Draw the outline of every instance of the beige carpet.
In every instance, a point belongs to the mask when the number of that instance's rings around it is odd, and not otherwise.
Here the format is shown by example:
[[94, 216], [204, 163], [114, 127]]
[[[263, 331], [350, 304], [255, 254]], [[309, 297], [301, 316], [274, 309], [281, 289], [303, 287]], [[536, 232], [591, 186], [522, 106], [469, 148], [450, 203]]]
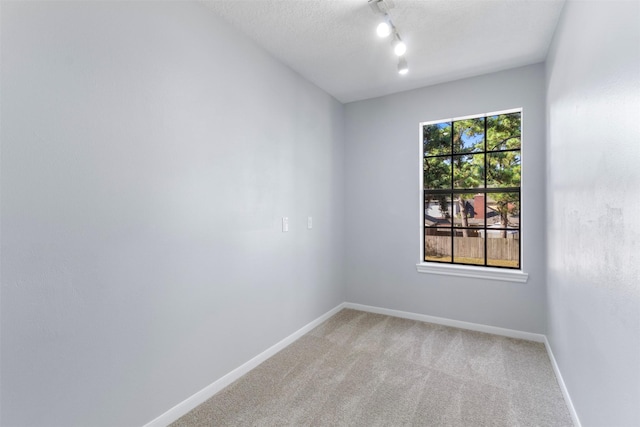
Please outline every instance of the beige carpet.
[[172, 426], [570, 426], [571, 420], [543, 344], [347, 309], [340, 312], [177, 421]]

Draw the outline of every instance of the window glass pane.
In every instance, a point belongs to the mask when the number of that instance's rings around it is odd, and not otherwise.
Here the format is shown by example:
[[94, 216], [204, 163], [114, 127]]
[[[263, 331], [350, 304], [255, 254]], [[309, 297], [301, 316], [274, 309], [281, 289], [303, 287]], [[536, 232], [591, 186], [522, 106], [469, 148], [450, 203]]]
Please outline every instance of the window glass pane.
[[497, 228], [519, 228], [520, 222], [520, 205], [518, 192], [511, 192], [507, 193], [487, 193], [487, 216], [486, 220], [488, 229]]
[[491, 188], [514, 187], [520, 187], [521, 177], [521, 160], [520, 151], [509, 151], [505, 152], [496, 152], [487, 154], [487, 187]]
[[484, 150], [484, 118], [478, 118], [474, 119], [462, 120], [453, 122], [454, 131], [453, 144], [454, 152], [459, 153], [476, 152]]
[[482, 230], [473, 230], [457, 229], [454, 239], [454, 262], [462, 264], [484, 265], [484, 239], [482, 236]]
[[451, 228], [425, 228], [425, 261], [444, 262], [451, 262]]
[[491, 266], [520, 268], [519, 258], [520, 250], [520, 234], [519, 230], [488, 230], [487, 235], [487, 264]]
[[521, 147], [521, 112], [491, 116], [487, 117], [487, 151], [510, 149], [516, 149]]
[[483, 153], [478, 155], [465, 155], [453, 156], [454, 189], [467, 189], [484, 187], [484, 177], [483, 173], [484, 167], [484, 157]]
[[425, 227], [444, 226], [449, 226], [451, 223], [451, 216], [452, 212], [451, 207], [451, 195], [443, 195], [425, 194]]
[[452, 210], [454, 214], [452, 214], [455, 227], [467, 227], [480, 228], [484, 227], [484, 201], [485, 197], [483, 193], [473, 194], [467, 193], [465, 194], [454, 194]]
[[423, 126], [423, 133], [424, 155], [427, 156], [442, 154], [451, 154], [451, 123], [447, 122], [446, 123], [442, 123], [427, 125]]
[[451, 157], [443, 157], [423, 158], [424, 177], [423, 181], [424, 183], [424, 189], [444, 189], [451, 188]]

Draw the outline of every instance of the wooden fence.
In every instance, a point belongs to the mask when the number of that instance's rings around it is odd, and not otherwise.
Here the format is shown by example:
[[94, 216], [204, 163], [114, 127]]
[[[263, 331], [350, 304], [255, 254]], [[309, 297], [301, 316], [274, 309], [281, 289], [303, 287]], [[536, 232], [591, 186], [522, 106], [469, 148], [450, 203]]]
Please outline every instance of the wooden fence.
[[[513, 238], [495, 238], [491, 237], [487, 239], [487, 254], [490, 259], [517, 261], [519, 258], [519, 239]], [[455, 248], [455, 256], [469, 258], [484, 258], [484, 239], [476, 237], [456, 237], [454, 242]], [[447, 236], [425, 236], [425, 255], [439, 257], [451, 257], [451, 237]]]

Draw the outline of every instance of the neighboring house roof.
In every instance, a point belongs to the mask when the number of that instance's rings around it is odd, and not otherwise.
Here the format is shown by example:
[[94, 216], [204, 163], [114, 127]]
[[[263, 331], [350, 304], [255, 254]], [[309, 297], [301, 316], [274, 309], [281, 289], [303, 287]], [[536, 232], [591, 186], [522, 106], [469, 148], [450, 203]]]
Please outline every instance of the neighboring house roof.
[[[429, 207], [425, 213], [425, 220], [428, 226], [451, 226], [451, 219], [439, 217], [429, 215], [428, 211], [435, 207], [439, 208], [439, 202], [434, 200], [429, 203]], [[467, 221], [470, 227], [482, 227], [484, 223], [484, 218], [476, 218], [475, 203], [474, 199], [468, 199], [465, 204], [465, 210], [468, 214]], [[501, 219], [499, 212], [489, 205], [487, 205], [487, 209], [486, 218], [488, 227], [495, 227], [500, 225]], [[519, 227], [519, 215], [509, 215], [509, 228], [515, 227]]]

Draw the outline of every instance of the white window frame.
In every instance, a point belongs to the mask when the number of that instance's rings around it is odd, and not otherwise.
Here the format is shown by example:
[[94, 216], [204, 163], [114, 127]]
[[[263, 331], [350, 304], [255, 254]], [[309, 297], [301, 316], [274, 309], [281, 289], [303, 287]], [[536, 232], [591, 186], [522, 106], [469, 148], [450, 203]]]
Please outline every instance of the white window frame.
[[[521, 139], [521, 162], [524, 164], [525, 126], [523, 108], [511, 109], [472, 115], [453, 118], [445, 118], [419, 123], [419, 174], [419, 201], [420, 207], [418, 211], [423, 213], [419, 216], [419, 260], [416, 266], [418, 272], [422, 273], [462, 277], [513, 282], [526, 283], [529, 275], [524, 270], [524, 260], [525, 256], [523, 234], [520, 232], [520, 269], [512, 269], [478, 266], [429, 262], [424, 261], [424, 184], [423, 179], [424, 175], [423, 126], [444, 122], [471, 119], [489, 116], [519, 112], [522, 114], [521, 121], [522, 134]], [[522, 167], [520, 189], [521, 198], [520, 217], [520, 228], [524, 222], [525, 210], [523, 207], [525, 202], [522, 191], [526, 171]]]

